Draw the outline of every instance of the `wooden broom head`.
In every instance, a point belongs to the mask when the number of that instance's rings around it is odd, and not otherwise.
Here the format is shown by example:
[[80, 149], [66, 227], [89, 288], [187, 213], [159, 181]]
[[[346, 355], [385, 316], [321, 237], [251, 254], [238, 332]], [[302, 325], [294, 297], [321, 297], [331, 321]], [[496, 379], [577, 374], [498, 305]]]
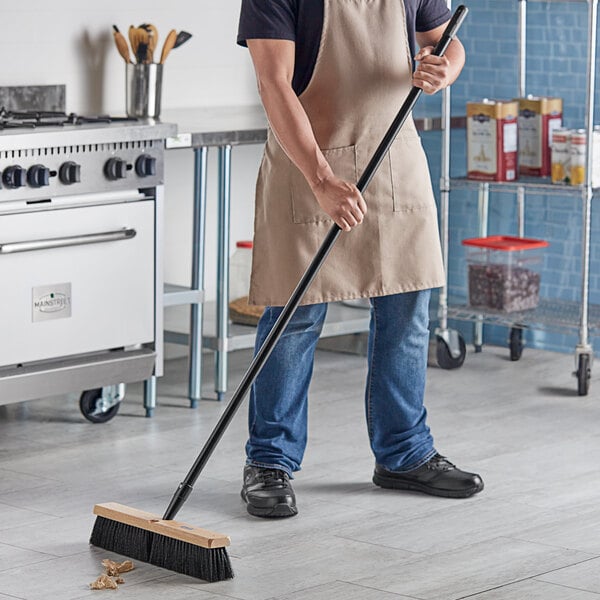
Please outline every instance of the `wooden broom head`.
[[160, 516], [113, 502], [94, 505], [93, 511], [95, 515], [175, 539], [194, 545], [209, 549], [222, 548], [230, 545], [230, 540], [228, 536], [173, 520], [163, 520]]

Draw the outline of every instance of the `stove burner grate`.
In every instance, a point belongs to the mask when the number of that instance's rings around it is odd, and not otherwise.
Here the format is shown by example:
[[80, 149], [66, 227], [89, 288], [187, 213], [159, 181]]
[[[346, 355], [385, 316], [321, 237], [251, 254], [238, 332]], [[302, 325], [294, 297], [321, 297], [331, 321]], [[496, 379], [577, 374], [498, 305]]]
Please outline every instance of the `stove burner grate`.
[[133, 122], [138, 120], [133, 117], [118, 117], [107, 115], [84, 116], [73, 113], [69, 113], [54, 111], [11, 111], [2, 106], [0, 109], [0, 130], [7, 129], [45, 127], [102, 123], [127, 122]]

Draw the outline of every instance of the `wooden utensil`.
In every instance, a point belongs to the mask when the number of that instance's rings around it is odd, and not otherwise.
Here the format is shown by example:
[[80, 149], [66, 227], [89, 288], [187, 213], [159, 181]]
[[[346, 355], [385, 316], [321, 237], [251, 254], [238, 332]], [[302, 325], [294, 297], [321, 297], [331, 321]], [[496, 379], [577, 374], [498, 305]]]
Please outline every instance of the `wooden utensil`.
[[137, 41], [137, 47], [136, 56], [138, 64], [148, 64], [149, 60], [149, 40], [150, 36], [148, 31], [142, 27], [137, 27], [139, 28], [135, 28], [135, 37]]
[[176, 29], [170, 30], [165, 39], [161, 53], [160, 64], [164, 64], [167, 57], [170, 52], [174, 46], [176, 41], [177, 35]]
[[148, 36], [148, 56], [147, 58], [148, 62], [153, 63], [154, 61], [154, 51], [157, 46], [158, 40], [158, 30], [154, 25], [150, 24], [144, 24], [139, 27], [142, 28], [147, 32]]
[[129, 40], [134, 57], [137, 59], [138, 40], [137, 37], [137, 29], [131, 24], [128, 30], [128, 34]]
[[125, 38], [116, 25], [113, 25], [113, 35], [115, 42], [117, 48], [119, 53], [125, 61], [127, 63], [133, 63], [130, 56], [129, 47]]
[[135, 32], [135, 27], [132, 25], [130, 25], [126, 35], [129, 37], [129, 44], [133, 53], [134, 56], [137, 56], [137, 40]]

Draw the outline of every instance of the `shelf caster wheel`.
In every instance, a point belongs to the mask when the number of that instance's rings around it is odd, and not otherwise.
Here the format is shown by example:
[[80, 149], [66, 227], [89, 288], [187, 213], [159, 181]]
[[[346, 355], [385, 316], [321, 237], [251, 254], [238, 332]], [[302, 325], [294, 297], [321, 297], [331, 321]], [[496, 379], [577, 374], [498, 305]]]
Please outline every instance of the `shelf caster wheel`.
[[437, 336], [437, 361], [439, 366], [443, 369], [450, 370], [459, 368], [463, 365], [466, 355], [466, 345], [462, 336], [458, 335], [458, 346], [459, 354], [456, 356], [453, 355], [448, 344], [441, 336]]
[[510, 331], [509, 341], [510, 359], [512, 361], [517, 361], [521, 358], [524, 346], [523, 339], [523, 331], [521, 328], [517, 328], [513, 327]]
[[575, 374], [578, 384], [578, 396], [584, 396], [588, 395], [591, 376], [590, 355], [588, 354], [579, 354], [578, 368]]
[[81, 394], [79, 404], [82, 415], [91, 422], [96, 423], [104, 423], [112, 419], [118, 412], [120, 404], [120, 398], [116, 403], [112, 404], [104, 397], [102, 387], [97, 389], [87, 390]]
[[474, 347], [475, 354], [476, 353], [481, 353], [483, 350], [483, 346], [479, 344], [475, 344]]

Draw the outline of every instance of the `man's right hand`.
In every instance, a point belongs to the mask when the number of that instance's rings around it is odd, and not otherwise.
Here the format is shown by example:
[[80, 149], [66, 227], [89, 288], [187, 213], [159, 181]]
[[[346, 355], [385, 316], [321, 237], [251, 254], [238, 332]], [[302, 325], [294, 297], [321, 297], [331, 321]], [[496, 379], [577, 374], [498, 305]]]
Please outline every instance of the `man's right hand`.
[[353, 228], [362, 223], [367, 210], [367, 206], [361, 194], [355, 184], [348, 182], [333, 175], [331, 175], [312, 187], [312, 190], [319, 204], [325, 213], [329, 215], [338, 226], [344, 231], [349, 232]]
[[302, 173], [309, 184], [320, 206], [342, 230], [349, 231], [362, 222], [367, 209], [366, 204], [356, 186], [335, 176], [318, 145], [308, 117], [292, 87], [295, 56], [295, 43], [288, 40], [260, 39], [249, 39], [248, 45], [256, 71], [259, 90], [271, 128], [284, 152]]

